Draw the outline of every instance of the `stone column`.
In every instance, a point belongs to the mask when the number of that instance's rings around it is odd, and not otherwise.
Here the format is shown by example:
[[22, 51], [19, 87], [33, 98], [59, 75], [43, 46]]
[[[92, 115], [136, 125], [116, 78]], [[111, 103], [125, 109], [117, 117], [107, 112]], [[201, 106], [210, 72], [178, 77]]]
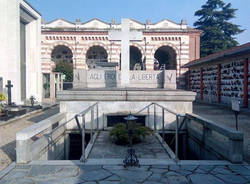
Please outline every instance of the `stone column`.
[[122, 32], [124, 32], [124, 34], [122, 34], [121, 45], [121, 80], [121, 87], [125, 87], [128, 86], [129, 82], [130, 62], [129, 64], [130, 55], [129, 50], [130, 52], [129, 41], [129, 30], [130, 32], [129, 23], [129, 19], [122, 19]]

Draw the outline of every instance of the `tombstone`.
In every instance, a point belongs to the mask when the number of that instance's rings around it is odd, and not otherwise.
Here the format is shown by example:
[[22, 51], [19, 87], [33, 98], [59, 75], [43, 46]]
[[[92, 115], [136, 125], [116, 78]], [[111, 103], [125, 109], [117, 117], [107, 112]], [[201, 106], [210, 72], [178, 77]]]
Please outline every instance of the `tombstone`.
[[4, 92], [3, 91], [3, 79], [4, 78], [0, 77], [0, 93]]
[[10, 80], [8, 80], [7, 83], [8, 84], [4, 87], [7, 87], [8, 99], [8, 105], [11, 105], [12, 104], [11, 99], [12, 101], [11, 96], [11, 88], [14, 86], [12, 85]]
[[121, 39], [121, 87], [128, 87], [129, 83], [130, 57], [130, 41], [136, 41], [134, 40], [141, 41], [142, 39], [142, 32], [140, 31], [131, 31], [129, 27], [130, 21], [129, 19], [122, 19], [121, 22], [121, 31], [117, 30], [115, 30], [109, 31], [109, 40], [112, 41], [120, 41]]

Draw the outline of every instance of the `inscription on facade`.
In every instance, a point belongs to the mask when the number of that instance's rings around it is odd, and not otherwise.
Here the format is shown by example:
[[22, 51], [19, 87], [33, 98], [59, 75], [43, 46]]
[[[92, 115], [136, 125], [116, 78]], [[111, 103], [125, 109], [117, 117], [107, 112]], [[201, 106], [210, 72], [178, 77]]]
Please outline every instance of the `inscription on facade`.
[[[121, 80], [121, 74], [113, 73], [90, 73], [90, 75], [88, 75], [88, 79], [93, 80], [104, 80], [113, 81], [111, 80], [117, 81]], [[139, 80], [137, 81], [144, 80], [162, 80], [163, 75], [162, 74], [162, 73], [155, 74], [149, 73], [140, 73], [138, 74], [130, 73], [129, 79], [130, 81], [134, 81]], [[166, 77], [169, 80], [167, 81], [171, 81], [173, 77], [173, 74], [171, 73], [169, 74], [167, 74]]]
[[[74, 72], [74, 86], [80, 88], [80, 86], [89, 88], [94, 87], [98, 88], [99, 87], [122, 87], [121, 84], [121, 71], [111, 70], [110, 71], [106, 70], [87, 70], [75, 69]], [[173, 89], [177, 88], [176, 87], [176, 70], [166, 70], [165, 72], [161, 71], [130, 71], [129, 74], [129, 86], [127, 87], [144, 88], [160, 88], [167, 87]]]

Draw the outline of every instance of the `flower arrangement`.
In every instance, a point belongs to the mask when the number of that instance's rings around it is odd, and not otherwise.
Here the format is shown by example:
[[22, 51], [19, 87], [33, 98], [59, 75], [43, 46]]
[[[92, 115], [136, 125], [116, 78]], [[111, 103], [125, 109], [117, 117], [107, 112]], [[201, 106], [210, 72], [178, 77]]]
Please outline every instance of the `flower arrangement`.
[[4, 107], [6, 99], [7, 99], [5, 95], [2, 93], [0, 93], [0, 114], [2, 111], [3, 106]]
[[6, 96], [2, 93], [0, 93], [0, 102], [3, 101], [7, 100], [6, 99]]

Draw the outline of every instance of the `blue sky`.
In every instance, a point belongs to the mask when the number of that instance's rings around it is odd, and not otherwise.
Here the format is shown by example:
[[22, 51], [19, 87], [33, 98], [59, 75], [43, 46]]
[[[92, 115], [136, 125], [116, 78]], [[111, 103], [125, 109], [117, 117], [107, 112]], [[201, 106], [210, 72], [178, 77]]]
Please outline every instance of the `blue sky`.
[[[57, 18], [62, 18], [74, 22], [76, 18], [80, 18], [83, 23], [94, 18], [98, 18], [109, 23], [113, 18], [119, 23], [121, 18], [132, 18], [145, 24], [146, 19], [150, 19], [152, 22], [156, 22], [166, 18], [178, 23], [183, 19], [187, 20], [189, 26], [193, 26], [193, 23], [199, 18], [194, 16], [194, 12], [199, 9], [207, 0], [26, 0], [41, 13], [43, 18], [48, 22]], [[232, 3], [233, 8], [237, 8], [236, 17], [232, 22], [241, 26], [242, 29], [246, 29], [244, 32], [237, 36], [237, 39], [240, 44], [250, 42], [250, 0], [224, 0], [225, 3]]]

